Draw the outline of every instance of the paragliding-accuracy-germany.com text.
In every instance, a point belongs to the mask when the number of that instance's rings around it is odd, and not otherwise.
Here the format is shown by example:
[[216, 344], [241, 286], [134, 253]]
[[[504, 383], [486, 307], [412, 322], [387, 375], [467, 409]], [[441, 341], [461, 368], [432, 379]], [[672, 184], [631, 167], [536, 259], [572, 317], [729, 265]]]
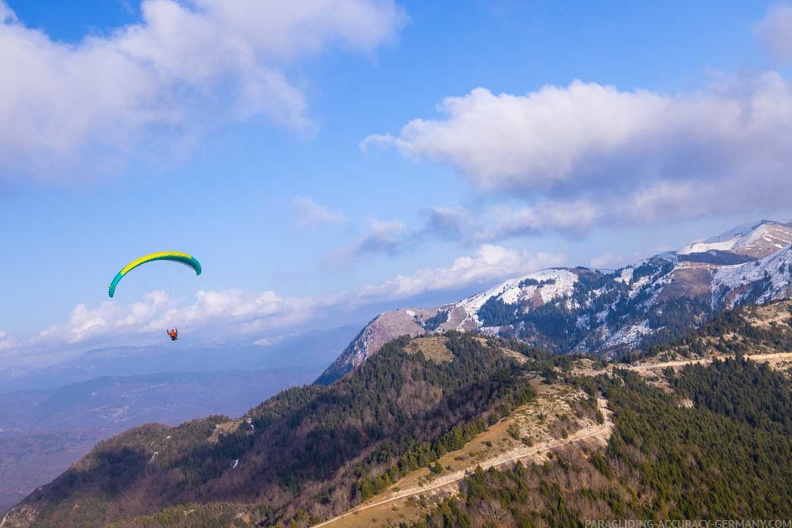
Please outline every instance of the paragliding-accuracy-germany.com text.
[[792, 520], [777, 519], [757, 520], [731, 519], [701, 520], [637, 520], [588, 520], [582, 525], [586, 528], [792, 528]]

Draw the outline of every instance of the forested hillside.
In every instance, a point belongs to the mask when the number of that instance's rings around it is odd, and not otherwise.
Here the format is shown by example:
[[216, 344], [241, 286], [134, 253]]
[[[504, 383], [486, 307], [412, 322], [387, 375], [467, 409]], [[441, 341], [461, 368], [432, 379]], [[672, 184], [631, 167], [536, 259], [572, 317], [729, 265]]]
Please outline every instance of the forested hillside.
[[[584, 381], [589, 390], [603, 390], [614, 409], [616, 428], [606, 452], [582, 452], [574, 447], [559, 450], [552, 459], [543, 465], [516, 466], [503, 470], [476, 471], [465, 483], [461, 497], [447, 499], [413, 527], [469, 526], [581, 526], [586, 519], [741, 519], [790, 518], [792, 511], [792, 440], [790, 436], [792, 385], [781, 375], [747, 360], [727, 360], [708, 367], [690, 367], [671, 377], [671, 385], [680, 388], [679, 393], [668, 393], [647, 385], [639, 375], [624, 371], [615, 377]], [[680, 396], [695, 397], [693, 408], [678, 405]]]

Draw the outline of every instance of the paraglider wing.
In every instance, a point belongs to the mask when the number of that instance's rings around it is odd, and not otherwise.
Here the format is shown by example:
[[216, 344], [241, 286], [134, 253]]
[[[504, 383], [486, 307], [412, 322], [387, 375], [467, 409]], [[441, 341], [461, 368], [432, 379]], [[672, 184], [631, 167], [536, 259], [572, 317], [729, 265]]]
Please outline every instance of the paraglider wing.
[[109, 297], [113, 298], [116, 287], [121, 279], [129, 272], [139, 266], [157, 260], [168, 260], [177, 262], [189, 266], [194, 269], [197, 275], [201, 275], [201, 266], [197, 259], [186, 253], [174, 252], [164, 252], [152, 253], [139, 258], [131, 262], [125, 266], [116, 274], [109, 287]]

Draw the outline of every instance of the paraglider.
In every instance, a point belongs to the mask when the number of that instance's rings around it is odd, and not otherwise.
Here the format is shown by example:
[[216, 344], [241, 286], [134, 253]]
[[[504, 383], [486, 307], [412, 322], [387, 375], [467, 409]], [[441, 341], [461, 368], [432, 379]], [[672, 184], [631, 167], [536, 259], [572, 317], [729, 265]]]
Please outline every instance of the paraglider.
[[[152, 253], [141, 257], [129, 263], [120, 270], [113, 279], [109, 287], [109, 297], [113, 297], [117, 286], [123, 277], [132, 270], [144, 264], [159, 260], [163, 260], [172, 261], [186, 265], [194, 269], [196, 275], [200, 275], [202, 270], [201, 266], [197, 259], [188, 254], [184, 253], [168, 251], [169, 252], [162, 252]], [[171, 330], [165, 329], [172, 341], [178, 340], [178, 329], [174, 327], [175, 328]]]
[[117, 286], [119, 282], [127, 273], [141, 265], [158, 260], [164, 260], [173, 261], [184, 264], [194, 269], [197, 275], [201, 275], [201, 266], [197, 259], [186, 253], [174, 252], [159, 252], [149, 254], [139, 258], [131, 262], [125, 266], [116, 274], [109, 287], [109, 297], [113, 297]]

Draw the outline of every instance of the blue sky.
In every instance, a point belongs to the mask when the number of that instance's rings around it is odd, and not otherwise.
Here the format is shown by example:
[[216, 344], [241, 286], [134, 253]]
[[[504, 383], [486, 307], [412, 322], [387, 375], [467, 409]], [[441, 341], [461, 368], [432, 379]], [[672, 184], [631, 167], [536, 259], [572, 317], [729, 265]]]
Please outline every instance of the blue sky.
[[[792, 5], [766, 2], [586, 2], [516, 1], [423, 2], [375, 0], [288, 2], [277, 0], [93, 0], [77, 3], [0, 0], [0, 276], [4, 277], [0, 317], [0, 366], [58, 360], [58, 351], [114, 343], [155, 342], [172, 323], [202, 339], [263, 338], [365, 319], [387, 304], [404, 305], [481, 289], [500, 279], [555, 265], [591, 265], [610, 269], [759, 218], [790, 218], [792, 142]], [[143, 254], [167, 249], [190, 252], [202, 262], [205, 273], [195, 278], [182, 267], [159, 263], [136, 270], [121, 283], [114, 301], [107, 298], [107, 285], [120, 266]]]

